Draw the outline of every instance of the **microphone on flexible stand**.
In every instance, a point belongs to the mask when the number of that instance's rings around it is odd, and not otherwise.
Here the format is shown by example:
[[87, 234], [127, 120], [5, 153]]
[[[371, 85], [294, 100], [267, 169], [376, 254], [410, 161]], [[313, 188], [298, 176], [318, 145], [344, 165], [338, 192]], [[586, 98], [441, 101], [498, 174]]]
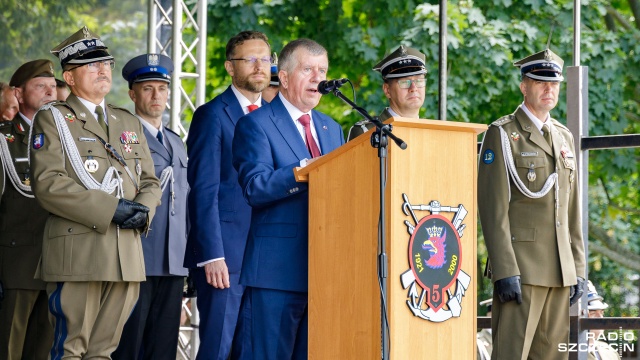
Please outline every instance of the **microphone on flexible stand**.
[[328, 94], [339, 88], [343, 85], [349, 81], [346, 77], [341, 79], [329, 80], [325, 80], [321, 81], [318, 85], [318, 92], [319, 92], [324, 95], [324, 94]]

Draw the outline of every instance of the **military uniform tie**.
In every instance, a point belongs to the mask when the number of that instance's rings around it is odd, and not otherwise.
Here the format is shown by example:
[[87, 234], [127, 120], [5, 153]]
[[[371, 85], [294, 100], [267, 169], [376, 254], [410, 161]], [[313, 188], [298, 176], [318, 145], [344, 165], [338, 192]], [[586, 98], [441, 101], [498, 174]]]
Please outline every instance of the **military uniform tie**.
[[107, 137], [109, 133], [108, 130], [108, 126], [105, 121], [104, 114], [104, 112], [101, 106], [99, 105], [97, 105], [95, 111], [97, 115], [97, 120], [99, 124], [107, 135]]
[[544, 138], [546, 140], [550, 147], [554, 147], [553, 146], [551, 135], [549, 128], [549, 125], [545, 124], [544, 124], [542, 128]]
[[156, 136], [159, 142], [164, 145], [163, 140], [163, 135], [161, 131], [160, 130], [158, 131]]

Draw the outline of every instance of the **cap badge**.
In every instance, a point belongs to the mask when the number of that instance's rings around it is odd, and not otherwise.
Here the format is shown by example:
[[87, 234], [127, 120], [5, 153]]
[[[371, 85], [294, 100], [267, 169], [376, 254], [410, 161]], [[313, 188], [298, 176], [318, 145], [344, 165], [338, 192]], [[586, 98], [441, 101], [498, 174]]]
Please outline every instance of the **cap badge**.
[[159, 64], [159, 56], [156, 54], [149, 54], [147, 58], [147, 62], [149, 66], [158, 66]]
[[400, 55], [404, 57], [405, 56], [407, 56], [407, 52], [403, 44], [402, 46], [401, 44], [400, 49], [401, 53]]
[[49, 69], [51, 73], [55, 73], [54, 72], [53, 64], [51, 63], [49, 63]]
[[549, 50], [550, 49], [546, 49], [544, 53], [544, 58], [546, 61], [550, 61], [554, 59], [553, 58]]
[[82, 32], [83, 30], [83, 35], [85, 39], [91, 39], [91, 36], [87, 27], [85, 27], [87, 26], [83, 27]]

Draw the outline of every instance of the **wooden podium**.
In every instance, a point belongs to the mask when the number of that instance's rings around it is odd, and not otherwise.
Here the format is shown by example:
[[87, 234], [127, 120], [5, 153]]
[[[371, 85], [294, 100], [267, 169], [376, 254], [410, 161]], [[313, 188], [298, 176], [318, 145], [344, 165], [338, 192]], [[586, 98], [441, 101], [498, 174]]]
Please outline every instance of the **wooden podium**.
[[[402, 150], [390, 141], [388, 148], [386, 193], [388, 277], [387, 296], [391, 359], [476, 359], [476, 231], [477, 134], [486, 130], [487, 125], [401, 118], [391, 118], [387, 122], [393, 124], [393, 133], [408, 143], [408, 149]], [[370, 146], [370, 131], [303, 168], [296, 170], [297, 181], [309, 181], [309, 359], [379, 359], [381, 355], [380, 289], [377, 276], [377, 237], [379, 217], [379, 165], [378, 150]], [[423, 235], [431, 232], [431, 223], [421, 224], [429, 215], [454, 224], [453, 228], [433, 225], [433, 229], [445, 229], [447, 247], [440, 247], [439, 254], [446, 254], [444, 266], [434, 269], [441, 275], [429, 275], [425, 254], [439, 253], [432, 245], [441, 233], [434, 230], [433, 238]], [[426, 291], [420, 285], [441, 277], [452, 271], [458, 274], [447, 291], [434, 290], [438, 285], [424, 285], [431, 291]], [[410, 250], [410, 226], [418, 225], [413, 246]], [[455, 233], [461, 230], [463, 235], [458, 237], [460, 247], [458, 253]]]

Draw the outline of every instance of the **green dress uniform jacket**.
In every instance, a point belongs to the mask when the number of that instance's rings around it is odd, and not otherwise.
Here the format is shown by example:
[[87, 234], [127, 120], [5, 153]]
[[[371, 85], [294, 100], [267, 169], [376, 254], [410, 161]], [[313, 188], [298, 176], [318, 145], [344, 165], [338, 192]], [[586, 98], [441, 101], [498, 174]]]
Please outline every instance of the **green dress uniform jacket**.
[[[375, 127], [375, 125], [367, 120], [362, 120], [353, 125], [350, 129], [347, 137], [347, 141], [350, 141], [362, 134]], [[387, 106], [379, 116], [380, 121], [384, 121], [392, 117], [391, 112], [390, 114], [389, 109]]]
[[[42, 250], [42, 239], [45, 223], [49, 213], [38, 204], [35, 198], [26, 197], [18, 192], [9, 179], [9, 175], [5, 174], [5, 184], [0, 205], [0, 279], [5, 289], [45, 290], [45, 283], [41, 280], [34, 278]], [[0, 136], [4, 136], [18, 177], [23, 184], [29, 185], [29, 172], [28, 153], [30, 127], [18, 113], [13, 120], [0, 128]]]
[[[53, 282], [76, 281], [145, 281], [145, 270], [139, 230], [119, 229], [112, 221], [118, 201], [115, 195], [99, 190], [88, 190], [80, 181], [61, 145], [60, 138], [51, 110], [41, 110], [35, 116], [33, 138], [39, 137], [42, 141], [41, 147], [37, 149], [32, 144], [32, 183], [35, 194], [42, 207], [50, 212], [45, 229], [40, 275], [43, 280]], [[63, 116], [83, 162], [90, 158], [97, 161], [98, 169], [91, 175], [101, 182], [107, 169], [113, 165], [121, 175], [124, 191], [124, 198], [135, 201], [149, 207], [149, 222], [160, 200], [161, 193], [146, 139], [143, 134], [142, 126], [136, 117], [126, 110], [109, 105], [105, 106], [109, 133], [108, 138], [93, 115], [75, 95], [70, 95], [65, 102], [54, 103]], [[133, 181], [118, 161], [109, 155], [97, 137], [108, 140], [123, 158], [140, 187], [137, 192]], [[130, 140], [135, 134], [140, 143], [120, 140], [128, 135]]]
[[[478, 182], [478, 204], [483, 232], [488, 251], [492, 282], [519, 274], [523, 284], [551, 287], [565, 287], [577, 284], [577, 276], [585, 277], [585, 261], [581, 227], [580, 204], [574, 142], [572, 135], [566, 127], [554, 119], [549, 120], [553, 123], [553, 150], [520, 106], [514, 114], [503, 117], [489, 126], [480, 152]], [[517, 188], [507, 169], [501, 143], [500, 126], [506, 131], [518, 177], [531, 192], [539, 192], [550, 174], [558, 172], [558, 201], [554, 200], [556, 189], [552, 187], [548, 194], [538, 199], [533, 199], [526, 196]], [[531, 171], [535, 176], [529, 175]]]

